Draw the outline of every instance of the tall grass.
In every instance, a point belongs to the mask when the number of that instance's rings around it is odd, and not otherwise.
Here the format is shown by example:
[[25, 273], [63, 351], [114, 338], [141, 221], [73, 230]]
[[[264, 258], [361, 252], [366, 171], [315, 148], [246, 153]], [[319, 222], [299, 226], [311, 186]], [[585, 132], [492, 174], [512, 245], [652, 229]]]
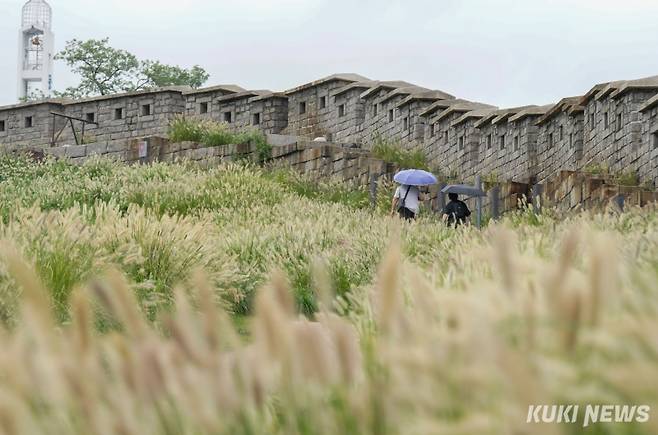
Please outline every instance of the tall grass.
[[402, 148], [399, 144], [388, 141], [380, 137], [377, 137], [374, 142], [371, 149], [373, 156], [386, 162], [394, 164], [402, 169], [418, 169], [429, 170], [429, 165], [427, 157], [421, 150], [407, 150]]
[[[5, 215], [0, 227], [0, 335], [0, 433], [13, 434], [369, 434], [583, 434], [582, 425], [527, 425], [528, 404], [643, 404], [658, 407], [658, 394], [651, 380], [658, 378], [658, 213], [651, 208], [618, 215], [586, 213], [564, 218], [547, 211], [540, 216], [522, 211], [511, 214], [481, 231], [468, 227], [452, 230], [428, 217], [409, 225], [351, 200], [331, 198], [326, 184], [313, 189], [289, 173], [232, 165], [206, 170], [190, 165], [121, 166], [100, 160], [78, 168], [59, 162], [0, 161], [5, 169], [0, 185], [0, 204]], [[647, 435], [658, 432], [657, 419], [644, 424], [598, 424], [589, 433], [612, 435]]]
[[[19, 325], [1, 334], [0, 385], [2, 396], [0, 429], [5, 433], [87, 434], [91, 433], [340, 434], [428, 434], [582, 433], [582, 425], [527, 425], [527, 405], [549, 403], [621, 403], [658, 405], [658, 397], [650, 380], [658, 376], [658, 358], [655, 345], [658, 308], [655, 280], [656, 237], [655, 218], [636, 213], [628, 217], [584, 216], [551, 228], [494, 226], [483, 234], [468, 230], [457, 232], [456, 256], [440, 264], [414, 265], [394, 237], [373, 281], [343, 296], [336, 295], [326, 263], [315, 264], [310, 275], [319, 310], [312, 320], [297, 316], [288, 279], [276, 271], [257, 294], [254, 313], [248, 324], [249, 341], [241, 340], [224, 310], [218, 305], [212, 281], [199, 271], [173, 290], [173, 310], [160, 314], [156, 329], [138, 302], [128, 280], [112, 268], [97, 274], [73, 291], [70, 323], [58, 327], [51, 311], [48, 291], [26, 259], [3, 245], [1, 256], [6, 273], [22, 290]], [[658, 429], [654, 419], [645, 424], [600, 424], [590, 430], [599, 434], [652, 434]], [[97, 333], [94, 325], [99, 316], [115, 326], [112, 333]], [[630, 225], [630, 231], [618, 232], [619, 225]]]
[[303, 175], [293, 170], [282, 168], [273, 167], [271, 170], [265, 173], [265, 177], [273, 180], [295, 193], [305, 198], [312, 199], [318, 201], [343, 204], [351, 208], [360, 209], [365, 209], [371, 207], [369, 193], [364, 187], [355, 187], [338, 180], [319, 181], [311, 177]]
[[[337, 182], [320, 183], [282, 169], [268, 170], [234, 164], [206, 170], [193, 165], [154, 165], [129, 167], [98, 159], [80, 167], [50, 160], [42, 164], [29, 164], [25, 161], [5, 162], [7, 178], [0, 184], [0, 204], [4, 225], [0, 225], [0, 236], [12, 241], [31, 262], [58, 301], [61, 319], [66, 321], [69, 293], [95, 270], [117, 267], [129, 277], [143, 306], [149, 306], [150, 317], [171, 306], [173, 287], [188, 278], [193, 269], [202, 268], [213, 278], [218, 292], [235, 314], [252, 313], [254, 292], [273, 268], [285, 269], [290, 277], [298, 306], [309, 315], [317, 308], [310, 277], [311, 266], [319, 258], [325, 258], [341, 292], [346, 293], [371, 279], [380, 252], [394, 224], [381, 213], [371, 211], [368, 193], [361, 189], [350, 189]], [[445, 228], [429, 220], [423, 224], [434, 229], [427, 234], [441, 233]], [[8, 320], [16, 316], [9, 302], [1, 314]], [[377, 222], [366, 231], [361, 230], [362, 222]], [[14, 286], [6, 291], [17, 293]]]
[[205, 120], [191, 119], [180, 116], [173, 119], [170, 124], [168, 134], [169, 139], [173, 142], [183, 142], [188, 141], [202, 144], [213, 147], [231, 144], [236, 144], [253, 143], [255, 146], [258, 160], [262, 162], [270, 159], [272, 150], [265, 136], [261, 131], [252, 128], [237, 132], [232, 131], [228, 124]]

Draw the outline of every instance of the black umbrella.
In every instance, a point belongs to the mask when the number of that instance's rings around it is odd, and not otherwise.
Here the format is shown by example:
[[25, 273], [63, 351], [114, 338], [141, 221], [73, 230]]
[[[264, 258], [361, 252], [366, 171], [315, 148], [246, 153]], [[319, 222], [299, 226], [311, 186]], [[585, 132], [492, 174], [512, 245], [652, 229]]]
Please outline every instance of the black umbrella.
[[480, 189], [474, 186], [466, 185], [449, 185], [443, 188], [441, 192], [447, 194], [452, 193], [460, 195], [464, 195], [470, 197], [487, 197], [486, 193]]

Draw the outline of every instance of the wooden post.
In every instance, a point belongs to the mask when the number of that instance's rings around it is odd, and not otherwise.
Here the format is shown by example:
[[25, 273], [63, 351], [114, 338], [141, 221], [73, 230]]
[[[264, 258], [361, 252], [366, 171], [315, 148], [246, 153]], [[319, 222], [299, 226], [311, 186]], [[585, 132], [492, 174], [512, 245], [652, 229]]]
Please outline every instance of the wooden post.
[[81, 141], [78, 138], [77, 131], [76, 133], [75, 127], [73, 123], [73, 119], [69, 119], [70, 126], [71, 126], [76, 145], [81, 145]]
[[[478, 196], [476, 199], [477, 214], [476, 219], [477, 228], [480, 229], [482, 224], [482, 197]], [[478, 174], [475, 178], [475, 186], [476, 188], [482, 190], [482, 185], [481, 178]]]
[[618, 207], [620, 212], [622, 213], [624, 212], [625, 202], [625, 196], [622, 194], [618, 194], [618, 195], [614, 197], [614, 201]]
[[492, 219], [498, 219], [500, 215], [500, 186], [496, 185], [489, 191], [489, 195], [491, 214]]
[[436, 210], [437, 213], [442, 213], [444, 209], [446, 204], [445, 201], [445, 194], [441, 191], [446, 187], [446, 183], [440, 183], [439, 185], [439, 189], [437, 193], [437, 197], [436, 204], [437, 205]]
[[542, 208], [542, 203], [543, 185], [539, 184], [535, 184], [532, 188], [532, 197], [533, 209], [536, 214], [541, 214]]
[[55, 135], [56, 121], [56, 117], [53, 113], [52, 118], [52, 128], [51, 143], [51, 147], [55, 147], [55, 141], [56, 143]]
[[371, 172], [370, 177], [369, 188], [370, 198], [371, 204], [373, 208], [376, 208], [377, 202], [377, 197], [378, 181], [379, 175]]

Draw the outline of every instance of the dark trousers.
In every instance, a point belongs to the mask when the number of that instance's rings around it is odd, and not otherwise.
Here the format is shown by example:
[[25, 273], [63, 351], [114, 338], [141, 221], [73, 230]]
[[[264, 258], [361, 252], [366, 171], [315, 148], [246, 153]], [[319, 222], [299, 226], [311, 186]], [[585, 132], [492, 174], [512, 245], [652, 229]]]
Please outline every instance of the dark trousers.
[[416, 218], [416, 214], [411, 210], [405, 207], [401, 207], [398, 211], [400, 217], [405, 220], [410, 221], [414, 220]]

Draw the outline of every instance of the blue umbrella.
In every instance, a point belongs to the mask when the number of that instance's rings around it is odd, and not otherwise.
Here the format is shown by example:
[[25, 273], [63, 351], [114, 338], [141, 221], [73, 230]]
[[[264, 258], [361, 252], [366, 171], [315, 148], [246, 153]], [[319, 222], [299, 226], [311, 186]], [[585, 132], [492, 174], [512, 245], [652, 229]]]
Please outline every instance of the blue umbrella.
[[438, 182], [437, 178], [432, 174], [428, 172], [423, 170], [412, 169], [398, 172], [394, 177], [394, 181], [400, 184], [411, 186], [424, 186], [437, 184]]

